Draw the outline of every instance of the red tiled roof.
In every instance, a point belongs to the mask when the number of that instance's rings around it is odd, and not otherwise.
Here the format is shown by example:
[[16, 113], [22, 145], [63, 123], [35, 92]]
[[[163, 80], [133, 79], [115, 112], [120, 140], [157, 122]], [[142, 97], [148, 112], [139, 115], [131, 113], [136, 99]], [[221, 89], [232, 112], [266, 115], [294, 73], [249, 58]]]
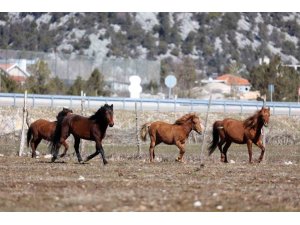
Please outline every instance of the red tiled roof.
[[221, 80], [225, 81], [226, 84], [231, 85], [250, 85], [250, 82], [246, 79], [236, 76], [229, 74], [225, 74], [223, 75], [222, 75], [216, 78], [216, 80]]
[[0, 68], [6, 71], [8, 70], [6, 69], [8, 69], [15, 64], [0, 64]]

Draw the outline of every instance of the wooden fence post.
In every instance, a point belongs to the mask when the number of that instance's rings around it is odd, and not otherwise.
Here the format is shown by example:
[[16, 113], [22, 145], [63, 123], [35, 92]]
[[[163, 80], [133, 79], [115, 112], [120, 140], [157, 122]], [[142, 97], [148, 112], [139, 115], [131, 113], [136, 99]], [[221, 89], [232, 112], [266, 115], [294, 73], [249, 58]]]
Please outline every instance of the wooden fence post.
[[23, 115], [22, 127], [21, 134], [21, 138], [20, 143], [19, 154], [17, 155], [22, 156], [24, 149], [25, 137], [25, 133], [26, 119], [27, 115], [26, 117], [27, 111], [27, 90], [25, 90], [24, 97]]
[[141, 148], [139, 136], [139, 120], [137, 106], [137, 102], [135, 102], [135, 108], [136, 124], [136, 137], [138, 150], [137, 152], [137, 156], [140, 157], [141, 155]]
[[200, 158], [200, 164], [203, 164], [203, 152], [205, 144], [205, 140], [207, 127], [208, 116], [209, 114], [211, 103], [212, 96], [210, 93], [209, 104], [208, 102], [208, 107], [206, 115], [204, 128], [203, 135], [203, 139], [201, 147]]
[[[85, 94], [82, 90], [81, 92], [81, 115], [84, 116], [85, 116], [85, 102], [86, 92]], [[85, 150], [85, 140], [81, 139], [80, 147], [80, 151], [82, 154]]]

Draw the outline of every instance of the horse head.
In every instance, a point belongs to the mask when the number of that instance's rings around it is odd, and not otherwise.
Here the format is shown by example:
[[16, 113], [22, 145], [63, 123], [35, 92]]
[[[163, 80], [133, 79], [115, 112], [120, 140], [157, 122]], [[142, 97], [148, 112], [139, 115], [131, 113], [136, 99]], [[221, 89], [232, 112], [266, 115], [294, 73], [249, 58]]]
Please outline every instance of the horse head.
[[110, 105], [106, 104], [104, 106], [105, 112], [105, 116], [109, 126], [112, 127], [114, 126], [113, 109], [113, 104], [109, 106]]
[[262, 121], [264, 126], [267, 127], [269, 123], [270, 113], [270, 107], [266, 108], [267, 107], [262, 107], [262, 109], [260, 111], [260, 117]]
[[200, 120], [200, 118], [194, 114], [192, 117], [192, 129], [198, 133], [198, 134], [202, 134], [202, 128]]
[[71, 110], [71, 109], [63, 107], [63, 110], [62, 111], [66, 116], [74, 112]]

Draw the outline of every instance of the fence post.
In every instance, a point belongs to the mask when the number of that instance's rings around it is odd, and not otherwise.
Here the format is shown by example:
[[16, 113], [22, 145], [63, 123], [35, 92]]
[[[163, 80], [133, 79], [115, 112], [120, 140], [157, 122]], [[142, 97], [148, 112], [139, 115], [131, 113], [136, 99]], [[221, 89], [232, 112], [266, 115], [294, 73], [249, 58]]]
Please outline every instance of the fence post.
[[138, 150], [137, 152], [137, 156], [140, 157], [141, 155], [140, 156], [141, 152], [141, 148], [139, 136], [139, 120], [137, 106], [137, 102], [135, 102], [135, 108], [136, 124], [136, 137]]
[[16, 107], [16, 94], [14, 94], [14, 105], [12, 106]]
[[[84, 113], [85, 107], [85, 102], [86, 92], [85, 94], [82, 90], [81, 93], [81, 115], [84, 116], [85, 116], [85, 111]], [[85, 140], [82, 139], [81, 142], [80, 147], [80, 151], [82, 154], [85, 150]]]
[[208, 103], [208, 107], [205, 120], [205, 123], [203, 135], [203, 139], [201, 148], [200, 157], [200, 164], [203, 164], [203, 152], [205, 144], [205, 140], [207, 127], [208, 116], [209, 114], [211, 103], [212, 95], [210, 94], [209, 102]]
[[20, 143], [19, 154], [17, 155], [22, 156], [24, 150], [25, 136], [25, 129], [26, 119], [27, 115], [26, 117], [27, 109], [27, 90], [25, 90], [24, 97], [23, 115], [22, 127], [21, 134], [21, 139]]

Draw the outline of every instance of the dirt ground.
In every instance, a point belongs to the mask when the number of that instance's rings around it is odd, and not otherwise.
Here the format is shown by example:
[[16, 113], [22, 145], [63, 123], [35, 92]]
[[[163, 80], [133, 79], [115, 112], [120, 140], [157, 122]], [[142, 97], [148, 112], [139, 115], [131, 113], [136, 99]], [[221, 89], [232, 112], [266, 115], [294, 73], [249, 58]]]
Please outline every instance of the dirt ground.
[[[162, 145], [156, 149], [157, 162], [153, 163], [148, 162], [147, 146], [143, 146], [141, 158], [135, 158], [135, 147], [131, 146], [123, 147], [113, 146], [104, 146], [109, 163], [105, 167], [99, 157], [95, 158], [86, 164], [78, 164], [70, 149], [70, 155], [53, 163], [42, 155], [37, 159], [32, 159], [28, 156], [19, 157], [2, 149], [0, 159], [0, 211], [157, 211], [300, 211], [300, 153], [299, 146], [277, 147], [268, 145], [265, 161], [261, 163], [247, 164], [248, 158], [246, 146], [233, 145], [228, 152], [228, 156], [231, 163], [226, 164], [219, 162], [220, 154], [216, 151], [209, 159], [206, 152], [203, 153], [203, 165], [199, 162], [200, 150], [200, 145], [187, 145], [186, 163], [178, 163], [174, 160], [178, 153], [177, 147]], [[254, 159], [259, 157], [260, 149], [254, 148]]]

